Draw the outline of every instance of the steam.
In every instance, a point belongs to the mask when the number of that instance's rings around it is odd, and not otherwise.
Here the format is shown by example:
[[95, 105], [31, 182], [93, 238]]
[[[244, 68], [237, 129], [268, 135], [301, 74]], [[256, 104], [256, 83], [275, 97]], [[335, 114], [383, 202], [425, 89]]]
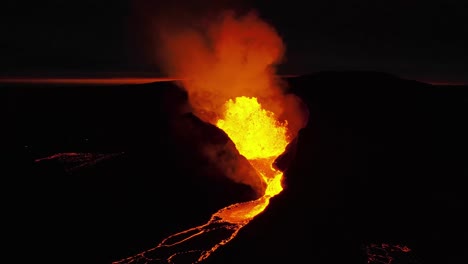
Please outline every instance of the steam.
[[291, 137], [295, 137], [298, 130], [305, 125], [307, 118], [299, 105], [300, 101], [296, 96], [285, 94], [286, 86], [276, 75], [276, 66], [283, 61], [285, 53], [284, 43], [274, 28], [264, 21], [253, 11], [240, 15], [232, 11], [224, 11], [210, 20], [196, 19], [190, 24], [181, 25], [167, 20], [158, 27], [158, 53], [160, 65], [167, 75], [180, 77], [184, 79], [178, 84], [188, 91], [190, 102], [196, 115], [204, 120], [213, 124], [222, 116], [224, 103], [228, 100], [240, 96], [257, 97], [264, 108], [275, 113], [280, 118], [289, 122]]
[[[296, 137], [299, 130], [307, 124], [307, 112], [300, 99], [292, 94], [288, 94], [286, 84], [276, 74], [276, 66], [284, 60], [285, 46], [280, 36], [273, 27], [261, 19], [257, 13], [252, 11], [240, 14], [233, 11], [217, 12], [214, 16], [207, 15], [200, 18], [174, 16], [175, 20], [168, 16], [162, 16], [156, 23], [156, 37], [157, 61], [162, 70], [169, 76], [183, 78], [177, 83], [188, 92], [189, 98], [194, 114], [208, 123], [215, 124], [222, 116], [224, 112], [224, 105], [228, 100], [239, 96], [256, 97], [263, 108], [274, 113], [278, 117], [280, 122], [288, 121], [288, 137], [292, 139]], [[234, 180], [246, 183], [245, 178]], [[252, 185], [258, 190], [258, 183]]]

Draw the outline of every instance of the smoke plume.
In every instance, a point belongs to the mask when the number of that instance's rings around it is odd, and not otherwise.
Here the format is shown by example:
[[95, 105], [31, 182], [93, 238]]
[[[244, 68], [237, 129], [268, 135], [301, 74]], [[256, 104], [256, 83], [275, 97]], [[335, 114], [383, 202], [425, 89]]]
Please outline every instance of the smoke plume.
[[276, 75], [276, 66], [284, 60], [285, 50], [285, 44], [274, 28], [262, 19], [255, 11], [237, 12], [230, 10], [212, 9], [208, 12], [203, 12], [198, 9], [192, 12], [181, 9], [173, 8], [163, 11], [159, 10], [157, 17], [152, 21], [153, 47], [156, 52], [155, 57], [160, 67], [167, 76], [182, 78], [178, 84], [188, 92], [190, 103], [194, 113], [201, 119], [212, 124], [216, 124], [217, 120], [223, 117], [223, 106], [230, 99], [240, 96], [256, 97], [265, 109], [274, 113], [281, 122], [288, 121], [288, 135], [291, 139], [296, 137], [299, 130], [307, 124], [307, 113], [300, 99], [292, 94], [288, 94], [286, 83]]

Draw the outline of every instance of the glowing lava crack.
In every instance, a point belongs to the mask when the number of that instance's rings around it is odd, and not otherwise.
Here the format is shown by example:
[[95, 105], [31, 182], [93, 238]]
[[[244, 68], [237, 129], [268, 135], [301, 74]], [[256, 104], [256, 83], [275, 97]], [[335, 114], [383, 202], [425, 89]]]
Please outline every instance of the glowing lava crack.
[[265, 210], [269, 203], [270, 198], [280, 193], [283, 189], [281, 184], [283, 173], [272, 166], [276, 158], [284, 152], [288, 143], [287, 132], [287, 123], [279, 123], [274, 114], [264, 109], [254, 97], [237, 97], [226, 102], [224, 115], [223, 119], [219, 119], [216, 124], [220, 129], [224, 130], [235, 144], [240, 153], [248, 159], [251, 164], [263, 178], [267, 185], [264, 195], [259, 199], [247, 202], [234, 204], [221, 209], [212, 215], [211, 219], [206, 223], [172, 235], [166, 238], [155, 247], [130, 257], [114, 262], [115, 264], [120, 263], [198, 263], [209, 257], [215, 250], [229, 242], [236, 236], [240, 229], [250, 222], [253, 218]]

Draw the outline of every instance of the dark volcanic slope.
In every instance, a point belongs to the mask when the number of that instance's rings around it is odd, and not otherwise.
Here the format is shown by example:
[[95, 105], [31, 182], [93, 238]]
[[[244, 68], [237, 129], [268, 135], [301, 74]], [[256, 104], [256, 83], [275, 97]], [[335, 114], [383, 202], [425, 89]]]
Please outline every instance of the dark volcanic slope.
[[[466, 261], [466, 210], [464, 177], [468, 174], [466, 148], [468, 150], [466, 120], [468, 112], [468, 87], [449, 87], [433, 86], [378, 73], [331, 72], [288, 79], [290, 91], [299, 95], [309, 107], [309, 124], [299, 135], [296, 156], [286, 173], [285, 191], [273, 199], [268, 209], [243, 229], [237, 237], [210, 257], [206, 263], [366, 263], [364, 248], [369, 242], [399, 244], [409, 246], [422, 263], [462, 263]], [[14, 173], [6, 177], [10, 194], [5, 197], [8, 224], [15, 232], [8, 243], [12, 248], [11, 253], [23, 263], [33, 259], [50, 263], [105, 263], [152, 246], [164, 236], [207, 219], [212, 210], [233, 201], [251, 198], [254, 194], [251, 189], [219, 176], [220, 172], [202, 157], [200, 146], [224, 144], [226, 137], [189, 114], [178, 115], [187, 112], [186, 95], [168, 82], [135, 86], [71, 88], [61, 87], [43, 87], [1, 88], [7, 99], [7, 127], [12, 134], [5, 139], [14, 148], [5, 155], [13, 160]], [[76, 152], [126, 153], [70, 175], [55, 163], [34, 164], [35, 158], [68, 151]], [[188, 133], [174, 134], [173, 127], [184, 127]]]
[[387, 74], [358, 72], [329, 72], [289, 79], [291, 91], [299, 95], [307, 103], [310, 113], [308, 126], [299, 135], [296, 158], [286, 174], [286, 190], [274, 199], [266, 211], [242, 230], [237, 239], [217, 252], [207, 263], [345, 263], [362, 264], [367, 263], [363, 248], [370, 243], [384, 243], [405, 245], [413, 249], [412, 253], [423, 263], [461, 263], [466, 261], [467, 230], [466, 203], [466, 191], [465, 178], [468, 174], [468, 148], [466, 119], [468, 115], [468, 87], [437, 87], [409, 80], [403, 80]]
[[[46, 87], [36, 86], [6, 87], [8, 104], [7, 114], [10, 118], [6, 126], [11, 134], [7, 140], [12, 147], [5, 156], [13, 158], [12, 171], [7, 173], [5, 184], [10, 194], [5, 199], [7, 206], [7, 221], [17, 229], [10, 240], [15, 252], [21, 252], [22, 263], [35, 260], [50, 263], [108, 263], [153, 247], [165, 236], [205, 222], [218, 209], [237, 202], [255, 199], [258, 195], [251, 187], [230, 180], [221, 164], [230, 165], [230, 169], [241, 168], [243, 173], [252, 174], [256, 173], [245, 158], [240, 156], [226, 134], [214, 126], [203, 122], [189, 112], [186, 93], [171, 83], [156, 83], [145, 85], [106, 87]], [[68, 152], [100, 154], [123, 153], [94, 165], [70, 172], [65, 170], [66, 160], [45, 160], [39, 163], [34, 160], [55, 154]], [[24, 221], [23, 226], [17, 226], [18, 220]]]

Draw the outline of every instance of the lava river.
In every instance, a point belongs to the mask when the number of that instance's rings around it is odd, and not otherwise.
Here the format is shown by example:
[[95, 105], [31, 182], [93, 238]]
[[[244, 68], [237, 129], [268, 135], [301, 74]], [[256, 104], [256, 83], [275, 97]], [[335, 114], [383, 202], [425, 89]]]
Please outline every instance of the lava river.
[[266, 191], [262, 197], [256, 200], [233, 204], [221, 209], [212, 215], [207, 223], [174, 234], [164, 239], [155, 247], [124, 259], [114, 262], [114, 264], [185, 263], [199, 263], [206, 259], [219, 248], [235, 238], [241, 228], [248, 224], [252, 219], [265, 210], [271, 198], [283, 191], [282, 182], [283, 172], [274, 168], [273, 163], [278, 156], [284, 152], [289, 140], [287, 134], [287, 122], [281, 123], [272, 112], [265, 110], [255, 97], [246, 97], [243, 96], [228, 100], [225, 104], [224, 116], [218, 120], [215, 125], [224, 131], [231, 139], [240, 153], [248, 159], [251, 164], [263, 178], [267, 185]]

